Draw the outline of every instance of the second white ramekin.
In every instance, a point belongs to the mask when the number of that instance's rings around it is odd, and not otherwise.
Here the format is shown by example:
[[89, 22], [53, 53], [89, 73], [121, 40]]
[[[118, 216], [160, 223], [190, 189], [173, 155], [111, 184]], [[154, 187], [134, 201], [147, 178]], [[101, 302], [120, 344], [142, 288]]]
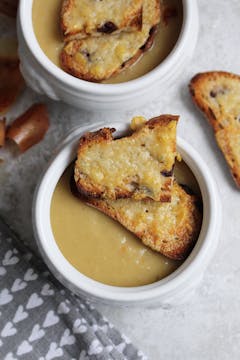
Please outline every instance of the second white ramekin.
[[19, 6], [18, 25], [19, 52], [21, 63], [21, 69], [24, 77], [28, 85], [33, 89], [39, 93], [44, 94], [55, 100], [61, 100], [71, 105], [81, 108], [94, 111], [111, 110], [124, 110], [138, 107], [167, 92], [169, 88], [178, 78], [183, 71], [192, 54], [197, 41], [198, 25], [198, 19], [197, 0], [182, 0], [183, 6], [183, 23], [181, 33], [175, 46], [171, 52], [161, 64], [151, 71], [138, 79], [119, 84], [103, 84], [93, 83], [78, 79], [68, 74], [59, 68], [49, 60], [40, 47], [34, 33], [32, 19], [32, 8], [33, 0], [21, 0]]

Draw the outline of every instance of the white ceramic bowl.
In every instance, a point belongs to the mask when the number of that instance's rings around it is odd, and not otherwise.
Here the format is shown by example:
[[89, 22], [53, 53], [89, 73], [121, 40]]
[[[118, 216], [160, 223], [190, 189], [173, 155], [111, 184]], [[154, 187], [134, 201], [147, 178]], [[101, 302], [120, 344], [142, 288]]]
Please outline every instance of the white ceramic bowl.
[[34, 33], [32, 21], [32, 6], [33, 0], [21, 0], [18, 15], [18, 27], [19, 49], [22, 73], [28, 85], [39, 93], [44, 94], [55, 100], [61, 100], [72, 105], [89, 110], [99, 111], [102, 110], [118, 110], [134, 108], [150, 101], [155, 97], [159, 97], [166, 92], [171, 85], [175, 82], [184, 69], [193, 52], [197, 40], [198, 24], [197, 0], [182, 0], [184, 17], [181, 33], [177, 42], [174, 48], [164, 61], [154, 69], [145, 75], [135, 80], [119, 84], [97, 84], [78, 79], [66, 73], [51, 62], [41, 49], [38, 43]]
[[[50, 205], [53, 192], [59, 179], [69, 164], [73, 161], [76, 156], [76, 151], [79, 137], [86, 131], [91, 131], [96, 130], [96, 124], [95, 126], [78, 128], [73, 131], [59, 148], [60, 149], [48, 166], [41, 179], [35, 194], [33, 206], [33, 222], [36, 239], [43, 258], [50, 269], [53, 273], [64, 285], [75, 293], [93, 300], [109, 304], [126, 305], [146, 305], [150, 306], [177, 303], [181, 301], [195, 289], [202, 277], [205, 270], [213, 255], [217, 245], [221, 224], [221, 206], [216, 185], [207, 166], [196, 151], [182, 139], [177, 139], [178, 151], [182, 154], [183, 159], [190, 168], [197, 179], [201, 191], [203, 202], [203, 219], [202, 228], [197, 243], [189, 256], [181, 266], [170, 275], [159, 281], [149, 285], [129, 288], [109, 286], [93, 280], [80, 273], [67, 261], [60, 251], [56, 243], [51, 229], [50, 218]], [[106, 124], [117, 129], [116, 136], [127, 130], [127, 126], [120, 123]], [[97, 129], [106, 125], [98, 124]]]

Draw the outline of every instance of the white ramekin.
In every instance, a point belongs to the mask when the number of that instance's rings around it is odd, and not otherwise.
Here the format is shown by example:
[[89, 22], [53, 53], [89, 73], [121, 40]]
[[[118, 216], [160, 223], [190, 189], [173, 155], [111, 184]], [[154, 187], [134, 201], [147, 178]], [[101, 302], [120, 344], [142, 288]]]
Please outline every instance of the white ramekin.
[[85, 81], [75, 78], [59, 68], [51, 62], [41, 49], [36, 39], [33, 28], [32, 19], [32, 6], [33, 0], [21, 0], [19, 8], [18, 19], [18, 28], [19, 52], [21, 63], [21, 70], [26, 81], [29, 86], [39, 93], [44, 94], [55, 100], [61, 100], [69, 104], [77, 107], [95, 111], [108, 110], [119, 110], [134, 108], [150, 101], [155, 97], [159, 97], [165, 93], [183, 71], [193, 52], [197, 40], [198, 26], [198, 19], [197, 0], [182, 0], [184, 17], [181, 33], [175, 46], [171, 52], [161, 64], [145, 75], [135, 80], [119, 84], [98, 84]]
[[[33, 223], [35, 235], [39, 248], [44, 260], [54, 275], [70, 290], [93, 301], [100, 301], [107, 304], [128, 305], [146, 305], [150, 306], [172, 304], [182, 302], [196, 287], [202, 278], [204, 272], [213, 255], [217, 245], [221, 226], [221, 205], [216, 185], [207, 166], [196, 151], [187, 143], [183, 140], [178, 138], [177, 142], [179, 151], [197, 179], [201, 191], [203, 202], [203, 221], [201, 231], [197, 242], [192, 252], [186, 260], [175, 272], [163, 279], [150, 285], [129, 288], [109, 286], [93, 280], [77, 271], [63, 256], [56, 243], [51, 229], [50, 216], [50, 205], [53, 192], [59, 179], [67, 167], [76, 156], [76, 151], [79, 137], [86, 131], [96, 130], [96, 126], [76, 128], [64, 141], [44, 173], [36, 190], [33, 205]], [[112, 123], [106, 125], [117, 129], [116, 135], [122, 134], [128, 127], [121, 123]], [[97, 124], [97, 128], [104, 127], [106, 124]]]

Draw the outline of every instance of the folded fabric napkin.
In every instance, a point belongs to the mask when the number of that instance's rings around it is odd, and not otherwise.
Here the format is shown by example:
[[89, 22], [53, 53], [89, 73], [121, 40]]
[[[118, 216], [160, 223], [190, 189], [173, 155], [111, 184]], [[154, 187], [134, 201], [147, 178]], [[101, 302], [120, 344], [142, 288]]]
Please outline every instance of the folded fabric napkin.
[[147, 360], [146, 356], [134, 347], [131, 342], [104, 318], [91, 304], [76, 296], [62, 286], [48, 271], [45, 265], [24, 245], [18, 239], [0, 218], [0, 360], [7, 360], [21, 359], [28, 360], [38, 359], [43, 360], [61, 359], [82, 360]]

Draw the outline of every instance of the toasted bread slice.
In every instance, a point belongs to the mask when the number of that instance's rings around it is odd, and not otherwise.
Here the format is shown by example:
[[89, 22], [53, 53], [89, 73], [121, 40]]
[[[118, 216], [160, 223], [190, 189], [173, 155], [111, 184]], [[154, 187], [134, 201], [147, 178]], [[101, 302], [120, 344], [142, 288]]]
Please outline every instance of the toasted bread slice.
[[142, 24], [142, 16], [143, 0], [103, 0], [99, 1], [93, 0], [64, 0], [62, 4], [61, 15], [61, 26], [65, 40], [84, 38], [88, 36], [100, 36], [103, 32], [108, 34], [123, 31], [141, 30]]
[[78, 194], [73, 187], [73, 192], [84, 201], [116, 220], [142, 240], [145, 245], [150, 247], [154, 250], [172, 259], [179, 260], [185, 259], [192, 249], [198, 237], [200, 231], [202, 219], [202, 213], [198, 206], [198, 199], [193, 195], [189, 194], [179, 185], [175, 182], [172, 189], [172, 201], [169, 203], [164, 203], [148, 200], [136, 201], [132, 199], [104, 200], [96, 199], [89, 197], [83, 197]]
[[190, 92], [195, 103], [203, 112], [208, 119], [214, 130], [217, 143], [224, 155], [236, 183], [240, 188], [240, 76], [231, 73], [218, 71], [197, 74], [190, 82]]
[[150, 120], [140, 127], [129, 136], [114, 140], [112, 134], [115, 129], [105, 128], [95, 132], [87, 133], [81, 137], [78, 149], [78, 156], [75, 165], [75, 179], [78, 189], [82, 194], [98, 198], [103, 198], [114, 199], [130, 197], [137, 200], [149, 198], [159, 201], [171, 201], [171, 190], [173, 179], [173, 170], [177, 154], [176, 147], [176, 129], [178, 116], [167, 115], [163, 115]]
[[62, 50], [60, 58], [62, 68], [67, 72], [74, 76], [88, 81], [99, 82], [119, 73], [137, 61], [144, 52], [152, 46], [156, 30], [156, 26], [160, 20], [160, 4], [158, 0], [144, 0], [143, 7], [143, 23], [141, 31], [128, 32], [124, 32], [114, 35], [103, 35], [97, 38], [91, 37], [81, 40], [74, 40], [67, 43]]

